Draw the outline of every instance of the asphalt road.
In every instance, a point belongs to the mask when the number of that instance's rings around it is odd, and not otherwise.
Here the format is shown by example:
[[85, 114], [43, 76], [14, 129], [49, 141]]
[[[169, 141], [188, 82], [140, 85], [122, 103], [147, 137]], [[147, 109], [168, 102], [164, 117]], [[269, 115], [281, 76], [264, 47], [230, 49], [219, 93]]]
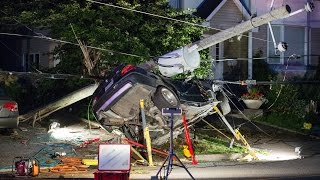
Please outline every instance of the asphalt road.
[[[312, 138], [289, 132], [282, 131], [278, 129], [257, 124], [263, 131], [257, 129], [252, 123], [248, 123], [240, 129], [247, 139], [250, 145], [255, 149], [262, 149], [267, 153], [258, 161], [247, 162], [232, 160], [234, 161], [222, 161], [208, 158], [206, 163], [200, 163], [197, 165], [187, 165], [190, 172], [197, 179], [320, 179], [320, 171], [319, 167], [320, 163], [320, 140], [316, 138]], [[160, 167], [147, 167], [132, 167], [130, 179], [151, 179], [151, 176], [155, 176]], [[93, 173], [95, 170], [93, 170], [84, 174], [65, 175], [47, 176], [43, 174], [35, 178], [27, 178], [30, 179], [62, 179], [93, 179]], [[184, 168], [174, 166], [174, 168], [169, 176], [169, 179], [191, 179]], [[243, 122], [238, 119], [229, 119], [232, 125], [242, 124]], [[0, 174], [0, 179], [14, 179], [9, 174]]]
[[[194, 167], [188, 167], [188, 169], [194, 177], [196, 179], [320, 179], [320, 171], [319, 167], [320, 163], [320, 156], [317, 155], [306, 158], [295, 160], [286, 161], [266, 162], [235, 163], [233, 162], [218, 164], [214, 164], [210, 165], [206, 164], [200, 164]], [[169, 179], [191, 179], [185, 169], [179, 167], [175, 167], [169, 176]], [[130, 179], [149, 179], [157, 173], [157, 170], [153, 170], [146, 174], [134, 174], [130, 176]]]

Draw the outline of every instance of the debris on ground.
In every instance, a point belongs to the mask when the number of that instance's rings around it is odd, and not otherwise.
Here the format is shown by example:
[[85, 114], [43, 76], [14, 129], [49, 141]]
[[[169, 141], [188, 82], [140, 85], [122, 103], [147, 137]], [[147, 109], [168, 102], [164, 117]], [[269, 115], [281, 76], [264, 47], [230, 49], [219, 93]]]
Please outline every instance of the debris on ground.
[[81, 158], [64, 157], [60, 158], [61, 162], [61, 163], [51, 168], [49, 172], [56, 173], [62, 173], [60, 174], [69, 173], [81, 173], [85, 171], [87, 171], [89, 166], [85, 165], [82, 164], [82, 160]]

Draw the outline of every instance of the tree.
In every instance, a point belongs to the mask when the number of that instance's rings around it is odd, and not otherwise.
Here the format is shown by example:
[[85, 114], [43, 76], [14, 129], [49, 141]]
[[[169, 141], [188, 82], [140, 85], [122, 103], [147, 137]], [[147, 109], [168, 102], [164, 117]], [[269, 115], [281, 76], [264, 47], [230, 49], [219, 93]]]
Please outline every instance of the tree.
[[[195, 23], [200, 23], [200, 19], [196, 18], [191, 15], [179, 10], [171, 8], [166, 0], [157, 0], [150, 2], [146, 0], [105, 0], [100, 2], [106, 3], [127, 8], [127, 10], [105, 5], [92, 3], [88, 1], [82, 0], [61, 1], [57, 0], [44, 0], [14, 1], [5, 0], [0, 3], [6, 8], [6, 20], [14, 18], [20, 22], [30, 27], [46, 29], [50, 30], [52, 38], [60, 39], [78, 44], [76, 37], [86, 46], [98, 47], [99, 49], [88, 48], [88, 53], [92, 62], [86, 62], [80, 48], [70, 44], [62, 44], [56, 48], [55, 53], [59, 55], [62, 61], [56, 68], [65, 73], [80, 74], [101, 75], [104, 71], [108, 71], [119, 63], [127, 63], [138, 64], [164, 54], [199, 39], [202, 34], [204, 29], [199, 27], [179, 22], [130, 11], [133, 10], [141, 11]], [[17, 3], [17, 8], [13, 8], [13, 3]], [[122, 52], [128, 55], [120, 54], [116, 52]], [[91, 64], [91, 69], [89, 68], [88, 64]], [[102, 49], [107, 49], [107, 51], [101, 50]]]
[[[102, 76], [106, 74], [117, 65], [123, 63], [139, 64], [166, 53], [199, 39], [203, 32], [204, 28], [202, 28], [179, 22], [130, 11], [134, 10], [146, 12], [199, 24], [202, 21], [185, 12], [174, 9], [169, 6], [166, 0], [155, 0], [151, 2], [144, 0], [100, 0], [100, 2], [106, 3], [121, 7], [128, 8], [129, 10], [120, 9], [112, 6], [91, 3], [85, 0], [71, 0], [67, 1], [55, 0], [2, 0], [0, 3], [2, 16], [0, 16], [1, 30], [4, 32], [17, 32], [35, 36], [40, 29], [50, 30], [50, 37], [77, 44], [81, 41], [83, 51], [79, 47], [72, 44], [59, 44], [53, 53], [58, 56], [61, 61], [55, 68], [47, 71], [53, 73], [57, 72], [61, 73]], [[43, 79], [36, 82], [33, 92], [36, 104], [31, 107], [38, 107], [51, 102], [62, 96], [88, 84], [89, 83], [73, 79], [67, 80], [53, 80]], [[208, 74], [208, 63], [202, 62], [205, 68], [201, 68], [197, 71], [199, 75]], [[28, 102], [18, 103], [29, 108]], [[201, 56], [207, 58], [208, 51]], [[88, 57], [84, 56], [83, 52], [86, 52]], [[89, 47], [98, 47], [96, 49]]]

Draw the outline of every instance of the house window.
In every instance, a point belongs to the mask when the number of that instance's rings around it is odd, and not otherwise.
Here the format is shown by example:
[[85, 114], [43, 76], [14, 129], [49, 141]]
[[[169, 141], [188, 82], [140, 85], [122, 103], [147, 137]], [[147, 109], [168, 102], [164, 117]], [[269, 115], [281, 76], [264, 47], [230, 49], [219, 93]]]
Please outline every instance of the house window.
[[[274, 47], [274, 43], [272, 37], [270, 29], [268, 29], [268, 63], [271, 64], [283, 64], [283, 61], [284, 53], [276, 52]], [[273, 24], [272, 28], [273, 30], [273, 34], [277, 44], [279, 42], [281, 41], [284, 41], [283, 33], [280, 32], [283, 31], [283, 26], [274, 26]]]
[[40, 66], [40, 54], [38, 53], [24, 53], [23, 58], [23, 65], [22, 63], [23, 69], [24, 71], [28, 71], [37, 69], [38, 70]]
[[272, 26], [275, 39], [277, 44], [281, 41], [286, 42], [288, 45], [288, 50], [284, 52], [280, 52], [276, 53], [275, 51], [274, 44], [270, 31], [270, 29], [268, 29], [268, 63], [271, 64], [286, 64], [287, 61], [290, 56], [294, 54], [299, 56], [303, 58], [299, 59], [290, 59], [289, 65], [304, 65], [305, 63], [303, 56], [309, 53], [305, 52], [308, 44], [307, 44], [305, 39], [305, 35], [306, 31], [305, 27], [291, 26], [284, 26], [274, 25]]
[[305, 47], [307, 46], [307, 42], [305, 45], [305, 29], [304, 27], [290, 26], [286, 26], [284, 30], [285, 38], [285, 42], [289, 43], [288, 44], [288, 49], [285, 53], [284, 51], [285, 61], [285, 65], [288, 58], [289, 57], [294, 54], [295, 54], [301, 57], [302, 58], [297, 59], [291, 58], [289, 62], [288, 61], [289, 65], [296, 66], [303, 66], [305, 63], [306, 65], [308, 64], [304, 62], [304, 57], [306, 57], [304, 51], [305, 53]]

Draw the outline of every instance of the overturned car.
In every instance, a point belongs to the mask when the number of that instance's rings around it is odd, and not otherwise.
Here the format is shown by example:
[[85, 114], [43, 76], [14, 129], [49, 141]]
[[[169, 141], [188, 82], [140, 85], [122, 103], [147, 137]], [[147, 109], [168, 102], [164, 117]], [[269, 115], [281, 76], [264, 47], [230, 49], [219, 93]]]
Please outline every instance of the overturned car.
[[[165, 143], [167, 140], [169, 131], [168, 124], [168, 117], [162, 116], [161, 112], [162, 108], [175, 107], [180, 107], [183, 111], [188, 121], [188, 125], [193, 125], [201, 118], [214, 113], [213, 106], [220, 105], [225, 115], [230, 109], [227, 98], [221, 88], [217, 87], [213, 90], [209, 83], [202, 81], [187, 81], [174, 80], [149, 72], [142, 68], [131, 65], [121, 65], [115, 69], [113, 73], [102, 82], [93, 94], [93, 110], [96, 117], [106, 128], [111, 131], [115, 129], [120, 129], [129, 138], [137, 140], [141, 139], [142, 135], [142, 126], [139, 103], [142, 98], [145, 103], [145, 113], [153, 144], [158, 145]], [[174, 121], [174, 133], [176, 136], [182, 132], [183, 128], [183, 122], [181, 117], [176, 117]]]
[[[173, 80], [170, 78], [181, 73], [191, 72], [200, 66], [200, 51], [214, 45], [274, 20], [290, 16], [291, 8], [287, 5], [284, 6], [273, 10], [263, 15], [256, 17], [228, 29], [222, 31], [164, 55], [155, 60], [145, 63], [146, 66], [142, 66], [122, 65], [115, 69], [99, 86], [93, 94], [93, 110], [96, 117], [106, 128], [111, 130], [120, 128], [128, 138], [139, 140], [142, 136], [141, 130], [142, 125], [139, 114], [140, 110], [139, 102], [142, 98], [145, 102], [145, 113], [147, 117], [147, 124], [149, 128], [153, 144], [158, 145], [165, 143], [169, 138], [168, 117], [162, 116], [161, 112], [162, 108], [175, 107], [180, 107], [183, 111], [190, 127], [202, 118], [216, 112], [212, 109], [216, 105], [224, 115], [230, 112], [230, 107], [228, 102], [228, 98], [222, 88], [218, 85], [213, 83], [196, 80], [185, 81]], [[183, 122], [181, 117], [176, 117], [173, 123], [174, 136], [179, 135], [183, 129]], [[157, 69], [161, 75], [156, 75], [152, 69]]]

